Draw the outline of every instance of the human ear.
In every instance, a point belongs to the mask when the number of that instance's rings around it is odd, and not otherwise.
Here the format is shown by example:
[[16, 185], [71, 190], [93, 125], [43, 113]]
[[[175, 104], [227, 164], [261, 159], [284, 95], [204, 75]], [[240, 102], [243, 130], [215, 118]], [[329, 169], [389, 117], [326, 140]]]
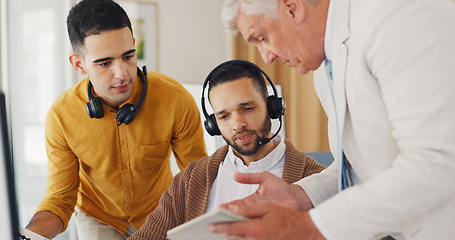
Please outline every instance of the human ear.
[[80, 56], [75, 54], [71, 54], [69, 57], [69, 60], [74, 69], [80, 74], [83, 75], [87, 74], [86, 73], [84, 64]]
[[299, 24], [303, 22], [305, 18], [305, 6], [303, 2], [306, 0], [282, 0], [283, 6], [285, 10], [287, 15], [292, 18], [293, 21], [297, 24]]

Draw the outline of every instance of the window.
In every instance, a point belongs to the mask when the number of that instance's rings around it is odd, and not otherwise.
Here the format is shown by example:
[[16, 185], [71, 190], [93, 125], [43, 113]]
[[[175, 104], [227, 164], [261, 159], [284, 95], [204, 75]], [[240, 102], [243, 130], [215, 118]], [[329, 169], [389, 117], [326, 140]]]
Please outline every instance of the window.
[[[20, 225], [25, 228], [45, 194], [47, 173], [47, 156], [45, 152], [44, 137], [44, 124], [47, 112], [50, 106], [57, 97], [73, 84], [74, 72], [68, 60], [71, 50], [66, 30], [66, 17], [71, 5], [70, 0], [4, 0], [6, 4], [6, 24], [2, 24], [6, 29], [6, 36], [1, 39], [6, 41], [6, 52], [2, 50], [3, 68], [7, 73], [2, 75], [3, 86], [7, 85], [11, 114], [13, 154], [15, 166], [16, 190], [17, 194]], [[63, 234], [59, 235], [56, 239], [70, 239], [71, 228]]]

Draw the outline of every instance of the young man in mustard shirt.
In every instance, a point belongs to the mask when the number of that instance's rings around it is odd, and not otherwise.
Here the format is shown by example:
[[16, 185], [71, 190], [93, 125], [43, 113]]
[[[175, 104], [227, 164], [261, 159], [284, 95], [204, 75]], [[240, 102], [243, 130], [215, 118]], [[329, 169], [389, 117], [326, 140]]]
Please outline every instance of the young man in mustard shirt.
[[175, 80], [162, 74], [138, 68], [135, 43], [130, 21], [124, 10], [116, 3], [110, 0], [83, 0], [71, 9], [67, 19], [68, 33], [74, 52], [69, 58], [72, 65], [77, 72], [87, 77], [62, 94], [51, 107], [48, 113], [45, 127], [46, 147], [49, 163], [48, 187], [44, 198], [26, 229], [51, 239], [65, 230], [76, 206], [75, 220], [78, 239], [124, 239], [129, 236], [145, 222], [146, 215], [154, 209], [163, 191], [167, 189], [172, 179], [169, 159], [172, 151], [181, 169], [192, 161], [207, 155], [204, 142], [199, 111], [191, 95]]

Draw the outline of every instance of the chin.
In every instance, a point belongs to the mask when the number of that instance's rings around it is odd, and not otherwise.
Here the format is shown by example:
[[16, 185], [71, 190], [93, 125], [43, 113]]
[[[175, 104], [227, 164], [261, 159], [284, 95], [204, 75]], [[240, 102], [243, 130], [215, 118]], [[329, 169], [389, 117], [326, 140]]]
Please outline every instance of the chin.
[[301, 74], [307, 74], [310, 70], [311, 69], [301, 67], [297, 66], [299, 67], [295, 67], [295, 68], [297, 71], [298, 72]]

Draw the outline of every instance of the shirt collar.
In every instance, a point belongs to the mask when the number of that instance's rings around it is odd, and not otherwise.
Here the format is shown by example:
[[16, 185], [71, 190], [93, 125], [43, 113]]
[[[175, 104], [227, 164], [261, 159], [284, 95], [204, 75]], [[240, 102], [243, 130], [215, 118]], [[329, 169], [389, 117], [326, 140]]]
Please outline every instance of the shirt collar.
[[328, 60], [332, 60], [332, 56], [331, 37], [331, 30], [332, 22], [331, 24], [332, 16], [332, 10], [333, 6], [332, 2], [334, 1], [330, 1], [329, 6], [327, 18], [325, 34], [324, 45], [324, 49], [326, 57]]

